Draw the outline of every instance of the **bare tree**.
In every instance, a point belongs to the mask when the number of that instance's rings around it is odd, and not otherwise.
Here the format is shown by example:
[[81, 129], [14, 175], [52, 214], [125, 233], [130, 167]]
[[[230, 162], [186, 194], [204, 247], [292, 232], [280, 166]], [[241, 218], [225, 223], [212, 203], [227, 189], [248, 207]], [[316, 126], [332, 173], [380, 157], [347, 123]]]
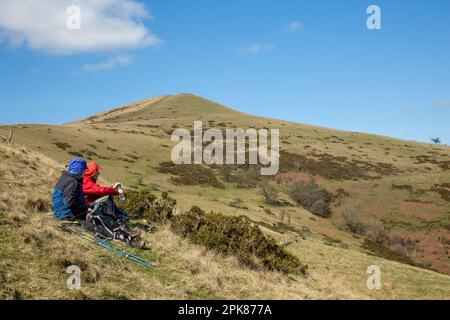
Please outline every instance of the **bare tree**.
[[308, 183], [301, 181], [292, 183], [289, 189], [289, 194], [291, 198], [298, 204], [307, 210], [316, 215], [325, 218], [331, 216], [330, 202], [331, 204], [331, 195], [325, 190], [320, 188], [312, 178]]
[[267, 181], [263, 181], [260, 186], [261, 188], [261, 192], [266, 202], [270, 204], [276, 204], [278, 201], [278, 191], [276, 188], [271, 182]]

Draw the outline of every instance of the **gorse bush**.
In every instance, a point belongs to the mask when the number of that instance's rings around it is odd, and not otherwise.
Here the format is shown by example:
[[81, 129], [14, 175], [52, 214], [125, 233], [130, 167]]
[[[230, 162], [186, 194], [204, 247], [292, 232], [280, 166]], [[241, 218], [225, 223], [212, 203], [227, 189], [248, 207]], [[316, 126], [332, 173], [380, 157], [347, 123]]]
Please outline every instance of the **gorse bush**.
[[63, 142], [54, 142], [53, 144], [56, 146], [60, 149], [65, 150], [71, 148], [71, 145], [67, 143]]
[[236, 187], [241, 188], [253, 188], [257, 186], [261, 179], [260, 172], [260, 165], [252, 165], [248, 164], [244, 165], [222, 165], [216, 166], [222, 177], [225, 182], [233, 183]]
[[126, 199], [121, 207], [133, 218], [143, 218], [149, 221], [160, 223], [163, 223], [172, 220], [174, 211], [176, 204], [176, 200], [170, 197], [167, 192], [163, 192], [161, 198], [158, 198], [148, 191], [131, 191], [126, 193]]
[[299, 273], [304, 275], [308, 267], [303, 264], [293, 255], [278, 245], [274, 239], [267, 236], [245, 216], [235, 217], [212, 212], [206, 213], [197, 207], [192, 207], [189, 211], [183, 214], [175, 216], [171, 226], [172, 230], [176, 233], [191, 240], [193, 243], [203, 245], [207, 248], [228, 255], [233, 255], [237, 257], [239, 261], [245, 265], [255, 269], [262, 268], [280, 271], [286, 273]]
[[153, 216], [153, 221], [162, 222], [160, 223], [172, 220], [174, 216], [174, 212], [176, 205], [176, 200], [170, 197], [169, 196], [167, 192], [162, 192], [161, 198], [157, 199], [153, 203], [152, 210], [150, 211]]
[[156, 198], [152, 193], [145, 191], [126, 191], [126, 201], [120, 206], [125, 210], [126, 210], [130, 217], [143, 218], [146, 213], [151, 209], [152, 205]]
[[180, 215], [174, 216], [176, 201], [168, 196], [167, 192], [163, 192], [161, 198], [157, 198], [150, 191], [131, 191], [126, 193], [126, 199], [121, 208], [127, 211], [131, 218], [144, 218], [149, 221], [161, 223], [172, 221], [171, 228], [175, 233], [190, 239], [193, 243], [202, 245], [209, 249], [223, 254], [236, 256], [239, 261], [245, 265], [257, 269], [266, 269], [280, 271], [286, 273], [306, 274], [307, 266], [303, 264], [293, 255], [278, 245], [274, 239], [267, 236], [245, 216], [236, 217], [228, 216], [218, 213], [206, 213], [197, 207], [192, 207], [190, 211]]
[[311, 158], [305, 155], [301, 155], [281, 150], [280, 153], [280, 169], [282, 172], [291, 171], [300, 171], [308, 173], [312, 175], [318, 175], [331, 180], [352, 180], [363, 179], [367, 180], [379, 178], [383, 176], [399, 174], [399, 169], [390, 164], [384, 163], [378, 163], [374, 164], [369, 162], [365, 162], [360, 160], [352, 160], [345, 157], [336, 157], [330, 154], [325, 153], [319, 154], [314, 158]]
[[325, 217], [329, 217], [331, 214], [330, 206], [329, 203], [322, 199], [318, 199], [318, 200], [314, 202], [310, 208], [310, 212], [318, 216]]
[[210, 186], [223, 189], [224, 185], [218, 180], [214, 171], [209, 167], [201, 165], [187, 164], [177, 165], [170, 161], [168, 162], [163, 162], [159, 164], [158, 171], [162, 173], [169, 173], [176, 176], [170, 178], [174, 185], [197, 185]]

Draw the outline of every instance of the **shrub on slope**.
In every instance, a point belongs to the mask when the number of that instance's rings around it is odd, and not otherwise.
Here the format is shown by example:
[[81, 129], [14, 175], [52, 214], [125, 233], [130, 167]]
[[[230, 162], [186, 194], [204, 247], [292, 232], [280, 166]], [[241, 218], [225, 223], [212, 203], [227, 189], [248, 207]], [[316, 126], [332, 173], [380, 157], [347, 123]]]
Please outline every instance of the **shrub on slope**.
[[162, 173], [168, 173], [176, 176], [171, 177], [171, 181], [176, 185], [196, 185], [209, 186], [222, 189], [224, 188], [224, 185], [218, 180], [214, 171], [210, 167], [191, 164], [187, 164], [177, 165], [171, 162], [163, 162], [159, 164], [158, 171]]
[[228, 216], [218, 213], [206, 213], [197, 207], [192, 207], [190, 211], [175, 217], [171, 227], [174, 232], [189, 239], [194, 243], [204, 245], [209, 249], [214, 250], [227, 255], [235, 255], [239, 260], [242, 263], [253, 268], [261, 267], [286, 273], [299, 273], [304, 275], [308, 267], [301, 263], [298, 258], [279, 246], [274, 239], [264, 235], [260, 229], [252, 224], [250, 220], [244, 216], [236, 217]]
[[131, 191], [126, 193], [126, 201], [120, 206], [133, 218], [143, 218], [149, 221], [160, 223], [163, 223], [172, 220], [173, 216], [173, 212], [176, 204], [176, 200], [168, 196], [168, 192], [163, 192], [161, 198], [157, 198], [151, 193], [147, 191]]

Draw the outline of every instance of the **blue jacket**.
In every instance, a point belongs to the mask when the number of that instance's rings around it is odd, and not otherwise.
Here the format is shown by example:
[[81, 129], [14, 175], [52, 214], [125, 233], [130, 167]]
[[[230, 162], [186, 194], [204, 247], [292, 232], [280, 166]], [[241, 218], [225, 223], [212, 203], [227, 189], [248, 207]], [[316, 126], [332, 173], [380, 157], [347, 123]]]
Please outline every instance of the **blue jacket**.
[[52, 200], [54, 217], [59, 220], [69, 219], [81, 215], [87, 211], [87, 208], [82, 187], [83, 177], [76, 177], [67, 171], [63, 171], [59, 180], [56, 185], [52, 196]]

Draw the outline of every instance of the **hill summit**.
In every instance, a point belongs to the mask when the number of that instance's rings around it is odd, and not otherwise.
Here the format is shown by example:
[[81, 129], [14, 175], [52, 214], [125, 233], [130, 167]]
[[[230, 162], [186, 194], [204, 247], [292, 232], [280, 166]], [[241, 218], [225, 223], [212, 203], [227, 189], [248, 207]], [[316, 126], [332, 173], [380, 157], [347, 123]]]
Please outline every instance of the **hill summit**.
[[126, 122], [144, 120], [149, 117], [158, 118], [170, 117], [172, 118], [189, 116], [192, 117], [199, 116], [210, 117], [220, 116], [226, 114], [239, 114], [239, 112], [209, 100], [190, 94], [177, 94], [175, 95], [166, 95], [142, 100], [90, 116], [86, 118], [72, 122], [71, 124], [89, 124], [101, 122]]

